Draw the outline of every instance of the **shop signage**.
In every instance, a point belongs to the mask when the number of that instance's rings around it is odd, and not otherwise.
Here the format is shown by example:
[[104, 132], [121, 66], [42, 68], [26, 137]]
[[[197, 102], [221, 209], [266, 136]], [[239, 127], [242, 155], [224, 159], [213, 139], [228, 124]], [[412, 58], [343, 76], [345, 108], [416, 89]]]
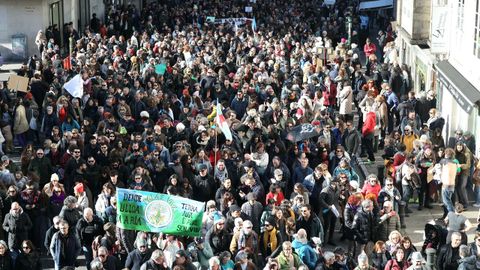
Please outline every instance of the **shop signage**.
[[468, 101], [461, 93], [459, 89], [454, 85], [440, 72], [438, 78], [441, 85], [448, 90], [453, 97], [460, 106], [462, 108], [468, 113], [472, 113], [471, 112], [473, 108], [471, 104]]

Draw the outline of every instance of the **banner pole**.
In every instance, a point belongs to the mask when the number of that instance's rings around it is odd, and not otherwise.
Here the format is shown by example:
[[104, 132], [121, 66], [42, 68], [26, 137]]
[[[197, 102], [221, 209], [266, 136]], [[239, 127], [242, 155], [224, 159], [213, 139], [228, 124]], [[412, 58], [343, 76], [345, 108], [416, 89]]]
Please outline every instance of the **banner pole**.
[[[215, 177], [215, 173], [217, 161], [217, 154], [219, 150], [218, 147], [218, 136], [217, 125], [215, 125], [215, 141], [214, 156], [214, 169], [213, 174], [214, 174], [213, 176]], [[217, 150], [216, 152], [215, 150], [216, 148]]]

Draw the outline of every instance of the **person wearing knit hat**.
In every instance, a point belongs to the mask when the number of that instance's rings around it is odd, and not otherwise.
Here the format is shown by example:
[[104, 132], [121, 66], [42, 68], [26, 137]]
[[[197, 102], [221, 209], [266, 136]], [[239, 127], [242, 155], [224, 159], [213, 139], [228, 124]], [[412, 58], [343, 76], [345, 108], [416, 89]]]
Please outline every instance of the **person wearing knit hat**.
[[223, 222], [224, 224], [225, 220], [221, 213], [220, 212], [216, 212], [213, 214], [214, 220], [213, 218], [214, 222], [213, 221], [214, 225], [216, 225]]
[[89, 201], [85, 191], [83, 183], [77, 183], [79, 184], [75, 185], [74, 190], [75, 197], [77, 198], [77, 206], [81, 212], [82, 211], [89, 207]]

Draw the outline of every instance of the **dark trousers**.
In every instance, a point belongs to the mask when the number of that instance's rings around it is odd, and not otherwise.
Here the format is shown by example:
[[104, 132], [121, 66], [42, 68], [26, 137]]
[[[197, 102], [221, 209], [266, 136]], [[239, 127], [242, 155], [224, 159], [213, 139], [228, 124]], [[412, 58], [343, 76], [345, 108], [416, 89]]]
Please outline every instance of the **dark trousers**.
[[337, 218], [334, 213], [330, 210], [329, 209], [325, 209], [323, 210], [322, 211], [322, 217], [324, 226], [324, 233], [325, 237], [324, 241], [325, 243], [330, 242], [333, 240], [333, 235], [335, 230], [335, 226]]
[[418, 195], [419, 195], [419, 206], [424, 206], [428, 207], [430, 203], [430, 197], [428, 193], [428, 189], [427, 176], [426, 169], [422, 169], [426, 171], [425, 172], [421, 171], [423, 172], [419, 175], [420, 177], [420, 187]]
[[372, 134], [362, 137], [362, 145], [364, 146], [367, 153], [368, 157], [369, 160], [373, 161], [375, 160], [374, 153], [373, 145], [374, 143], [374, 138], [373, 134]]

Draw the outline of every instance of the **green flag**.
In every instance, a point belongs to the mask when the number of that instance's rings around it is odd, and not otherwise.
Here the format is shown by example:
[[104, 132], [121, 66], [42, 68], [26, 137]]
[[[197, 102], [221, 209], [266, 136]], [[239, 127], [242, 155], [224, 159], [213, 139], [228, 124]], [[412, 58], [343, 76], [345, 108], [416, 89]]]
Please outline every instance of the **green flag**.
[[117, 188], [117, 226], [124, 229], [136, 230], [152, 232], [161, 232], [169, 234], [187, 236], [200, 236], [201, 234], [203, 211], [204, 213], [204, 202], [195, 201], [181, 197], [158, 193]]

